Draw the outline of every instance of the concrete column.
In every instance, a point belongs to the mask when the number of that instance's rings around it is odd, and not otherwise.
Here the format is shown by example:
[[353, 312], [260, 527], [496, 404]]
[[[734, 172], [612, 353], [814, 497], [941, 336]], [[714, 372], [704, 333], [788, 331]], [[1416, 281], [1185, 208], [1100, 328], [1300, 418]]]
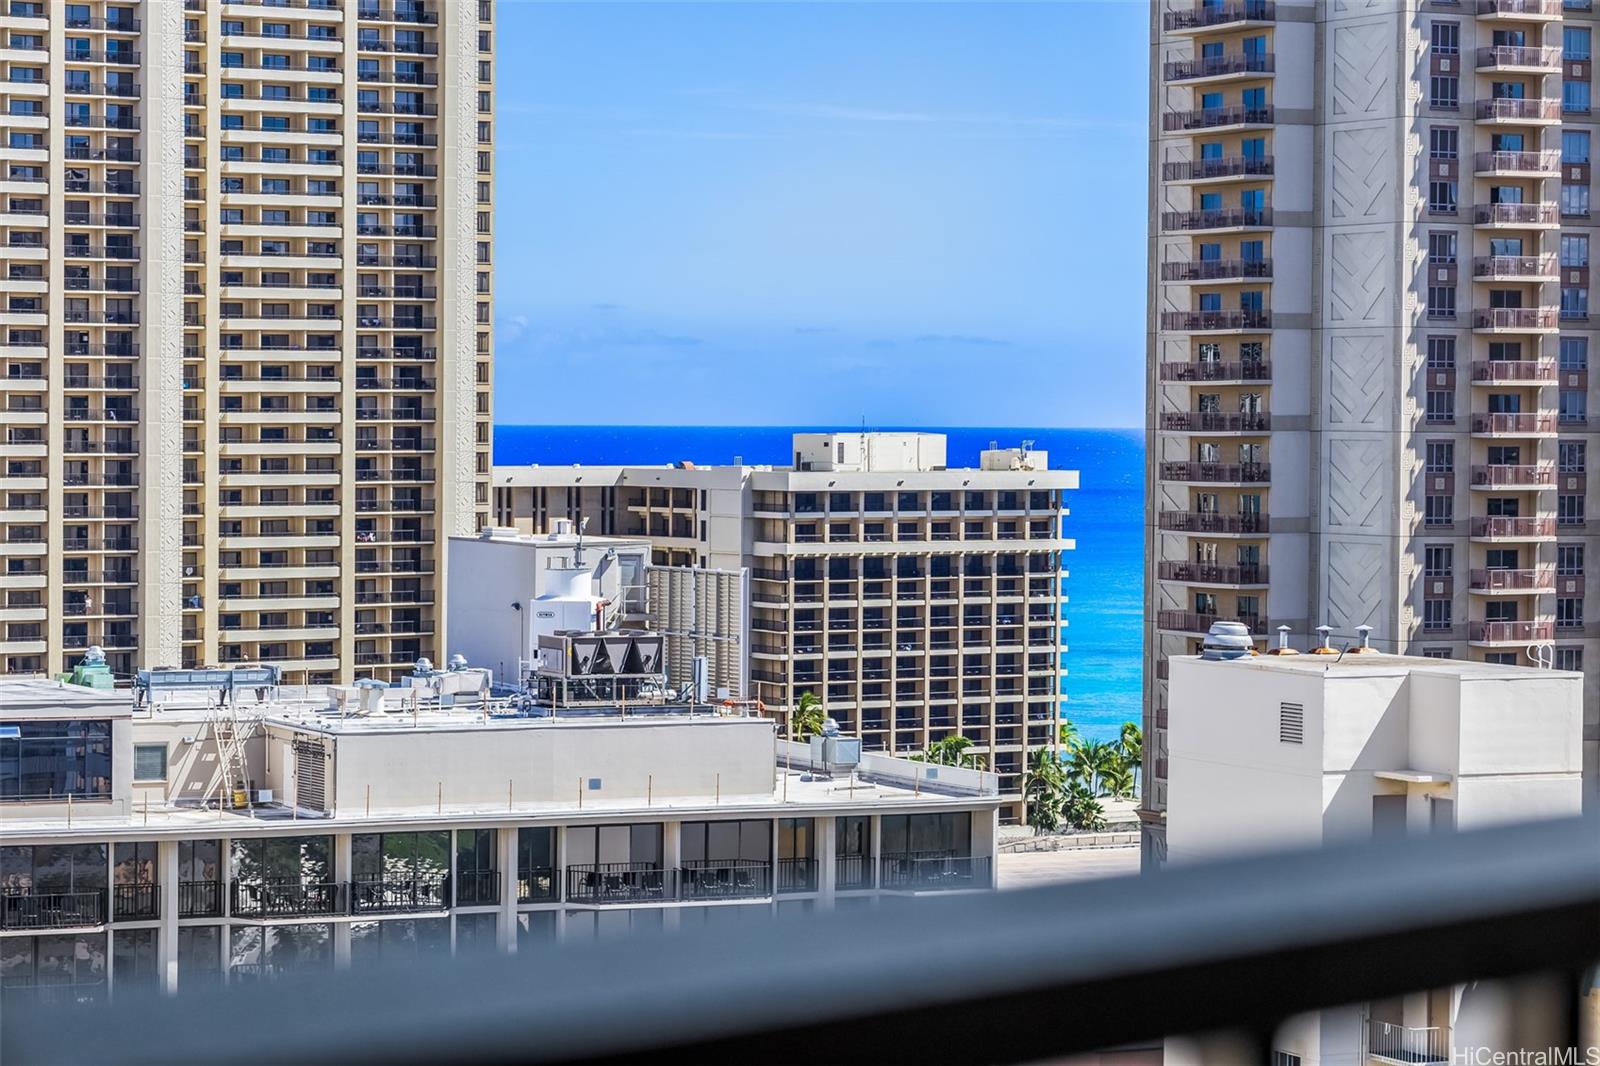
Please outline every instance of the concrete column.
[[[340, 833], [333, 836], [333, 879], [337, 882], [348, 884], [352, 877], [353, 861], [352, 834]], [[333, 933], [334, 969], [347, 969], [350, 963], [351, 930], [349, 922], [332, 922]]]
[[681, 864], [682, 859], [681, 842], [681, 822], [675, 820], [663, 822], [663, 865], [666, 870], [675, 871]]
[[871, 846], [868, 858], [869, 866], [869, 882], [873, 888], [880, 888], [881, 850], [882, 837], [881, 816], [873, 815], [870, 822], [870, 830]]
[[160, 924], [157, 947], [158, 969], [158, 984], [164, 995], [176, 994], [178, 983], [177, 940], [178, 936], [179, 890], [178, 841], [173, 840], [158, 841], [156, 878], [158, 884]]
[[987, 858], [989, 865], [989, 887], [993, 887], [997, 854], [998, 826], [998, 809], [987, 811], [976, 811], [972, 813], [971, 853], [974, 858]]
[[231, 958], [231, 905], [233, 873], [231, 857], [231, 837], [219, 836], [218, 862], [219, 900], [221, 912], [224, 918], [219, 937], [221, 957], [220, 970], [223, 980], [227, 980]]
[[502, 827], [497, 832], [497, 863], [500, 874], [500, 909], [498, 921], [498, 944], [501, 951], [512, 954], [516, 951], [516, 920], [518, 897], [518, 880], [517, 855], [518, 831], [516, 827]]
[[833, 910], [837, 879], [837, 846], [836, 819], [832, 817], [817, 817], [815, 821], [814, 852], [818, 865], [818, 899], [816, 904], [817, 910]]

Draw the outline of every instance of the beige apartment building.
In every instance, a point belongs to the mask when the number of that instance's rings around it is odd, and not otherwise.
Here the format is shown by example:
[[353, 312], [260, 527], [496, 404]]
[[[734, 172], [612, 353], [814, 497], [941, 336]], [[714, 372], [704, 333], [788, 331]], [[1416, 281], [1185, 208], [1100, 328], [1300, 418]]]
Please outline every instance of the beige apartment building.
[[1026, 448], [990, 448], [975, 468], [948, 468], [943, 434], [845, 432], [794, 435], [792, 467], [732, 465], [496, 467], [493, 523], [527, 533], [551, 533], [557, 524], [587, 520], [589, 534], [649, 538], [658, 565], [749, 572], [749, 697], [780, 714], [808, 691], [871, 752], [916, 753], [945, 736], [961, 734], [999, 775], [1003, 823], [1022, 819], [1022, 779], [1029, 751], [1058, 745], [1058, 721], [1065, 712], [1065, 553], [1075, 546], [1062, 530], [1067, 494], [1078, 486], [1078, 472], [1050, 468], [1047, 453]]
[[[1597, 548], [1588, 514], [1590, 294], [1593, 15], [1591, 0], [1374, 0], [1370, 3], [1164, 0], [1152, 6], [1146, 701], [1146, 757], [1143, 802], [1147, 862], [1165, 857], [1167, 657], [1194, 653], [1213, 620], [1243, 621], [1261, 648], [1283, 628], [1300, 648], [1325, 624], [1340, 647], [1366, 625], [1383, 651], [1504, 663], [1542, 661], [1568, 671], [1600, 666], [1598, 607], [1585, 612], [1585, 565]], [[1600, 720], [1592, 668], [1585, 701], [1585, 755], [1592, 779]]]
[[446, 538], [487, 521], [491, 369], [493, 0], [148, 0], [132, 3], [9, 0], [0, 11], [0, 121], [6, 141], [0, 184], [0, 406], [4, 411], [0, 500], [0, 673], [60, 672], [98, 644], [119, 676], [144, 666], [273, 661], [290, 681], [314, 683], [407, 671], [420, 655], [442, 660], [437, 600]]

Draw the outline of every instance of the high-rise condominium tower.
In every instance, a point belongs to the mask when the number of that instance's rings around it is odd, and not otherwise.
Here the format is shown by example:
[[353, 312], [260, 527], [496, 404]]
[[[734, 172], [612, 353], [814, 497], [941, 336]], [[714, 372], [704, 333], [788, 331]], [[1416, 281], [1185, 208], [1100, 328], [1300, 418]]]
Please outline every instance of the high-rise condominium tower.
[[[1596, 552], [1587, 475], [1590, 246], [1591, 59], [1594, 18], [1590, 0], [1329, 0], [1313, 3], [1163, 0], [1152, 7], [1147, 642], [1144, 810], [1147, 861], [1164, 855], [1167, 656], [1193, 652], [1213, 620], [1240, 620], [1264, 647], [1284, 625], [1301, 648], [1326, 623], [1342, 646], [1364, 624], [1381, 650], [1524, 663], [1531, 649], [1562, 668], [1600, 665], [1596, 611], [1585, 618], [1585, 565]], [[1592, 678], [1586, 703], [1586, 756], [1593, 780], [1598, 705]]]
[[418, 656], [439, 657], [444, 537], [479, 526], [488, 514], [492, 174], [492, 0], [146, 0], [134, 3], [9, 0], [0, 12], [0, 122], [5, 132], [0, 208], [0, 287], [4, 292], [0, 384], [5, 429], [0, 494], [0, 672], [58, 671], [98, 643], [119, 673], [143, 666], [266, 660], [283, 665], [287, 680], [317, 682], [408, 669]]

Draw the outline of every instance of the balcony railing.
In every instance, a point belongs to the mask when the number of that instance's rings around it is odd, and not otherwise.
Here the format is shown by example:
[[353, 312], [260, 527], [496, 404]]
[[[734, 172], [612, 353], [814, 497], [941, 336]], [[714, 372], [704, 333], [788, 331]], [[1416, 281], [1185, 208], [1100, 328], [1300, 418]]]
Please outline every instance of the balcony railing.
[[347, 914], [348, 910], [347, 885], [342, 882], [307, 882], [295, 880], [274, 880], [247, 882], [236, 881], [231, 884], [231, 914], [236, 917], [263, 919]]
[[1473, 328], [1493, 330], [1554, 330], [1560, 325], [1556, 308], [1480, 308], [1473, 311]]
[[1525, 382], [1551, 382], [1557, 379], [1557, 363], [1553, 360], [1518, 359], [1512, 360], [1474, 360], [1471, 365], [1472, 380], [1476, 382], [1496, 383]]
[[1164, 64], [1164, 78], [1169, 81], [1179, 81], [1238, 74], [1255, 74], [1272, 73], [1275, 69], [1274, 55], [1270, 53], [1254, 52], [1241, 52], [1216, 56], [1203, 56], [1188, 60], [1170, 61]]
[[950, 852], [909, 852], [884, 854], [879, 861], [880, 889], [887, 891], [925, 891], [986, 889], [992, 886], [990, 859], [986, 856], [960, 856]]
[[113, 885], [111, 891], [113, 921], [138, 920], [152, 920], [160, 917], [160, 885], [150, 882]]
[[1169, 231], [1198, 231], [1239, 228], [1267, 228], [1273, 225], [1272, 209], [1263, 207], [1259, 209], [1249, 208], [1231, 208], [1164, 212], [1162, 216], [1162, 229]]
[[1270, 524], [1268, 516], [1263, 514], [1232, 515], [1209, 512], [1183, 511], [1162, 511], [1158, 517], [1159, 529], [1171, 532], [1252, 535], [1268, 533]]
[[1253, 176], [1271, 176], [1274, 172], [1274, 156], [1237, 156], [1179, 161], [1170, 161], [1163, 164], [1163, 181], [1189, 181]]
[[106, 917], [106, 892], [101, 890], [59, 893], [0, 892], [0, 929], [10, 930], [31, 929], [59, 929], [102, 925]]
[[1555, 279], [1557, 272], [1556, 256], [1552, 255], [1537, 256], [1480, 256], [1473, 259], [1473, 276], [1480, 278], [1504, 278]]
[[1534, 517], [1480, 516], [1471, 519], [1471, 536], [1475, 538], [1554, 538], [1556, 534], [1556, 522], [1554, 518]]
[[777, 893], [800, 893], [817, 891], [819, 886], [818, 877], [818, 861], [813, 858], [780, 858], [777, 863], [776, 882]]
[[518, 870], [517, 885], [517, 902], [522, 903], [552, 901], [558, 898], [559, 882], [557, 869], [550, 867], [525, 867]]
[[1554, 639], [1554, 626], [1551, 621], [1475, 621], [1468, 624], [1468, 640], [1474, 643], [1521, 643], [1549, 641]]
[[402, 880], [354, 880], [350, 886], [351, 914], [384, 913], [395, 913], [444, 910], [449, 906], [449, 880], [442, 876]]
[[1220, 4], [1197, 4], [1193, 10], [1166, 12], [1163, 19], [1164, 28], [1169, 31], [1207, 28], [1245, 21], [1272, 21], [1275, 17], [1275, 4], [1269, 0], [1243, 0], [1239, 2]]
[[704, 860], [700, 861], [685, 861], [678, 873], [680, 898], [684, 900], [699, 900], [745, 898], [756, 898], [772, 895], [772, 869], [769, 863], [751, 860]]
[[1264, 635], [1267, 631], [1267, 620], [1259, 616], [1247, 616], [1229, 617], [1223, 615], [1181, 611], [1157, 611], [1157, 628], [1175, 631], [1206, 633], [1217, 621], [1232, 621], [1244, 624], [1253, 635]]
[[1521, 121], [1558, 120], [1561, 116], [1561, 103], [1559, 99], [1547, 98], [1495, 98], [1476, 101], [1475, 115], [1478, 120], [1506, 120]]
[[1225, 565], [1194, 563], [1182, 560], [1163, 560], [1158, 563], [1158, 576], [1162, 579], [1198, 584], [1245, 585], [1267, 584], [1268, 579], [1267, 566], [1257, 564], [1247, 565]]
[[566, 899], [570, 903], [600, 904], [669, 901], [677, 898], [676, 871], [645, 863], [611, 863], [572, 866], [566, 867], [567, 885]]
[[1534, 203], [1503, 203], [1477, 204], [1474, 209], [1474, 223], [1481, 225], [1558, 225], [1560, 221], [1559, 205], [1551, 202]]
[[1271, 366], [1268, 360], [1252, 360], [1241, 362], [1164, 362], [1160, 364], [1160, 378], [1164, 381], [1189, 382], [1236, 381], [1267, 381], [1271, 379]]
[[1500, 69], [1513, 67], [1536, 68], [1555, 71], [1561, 69], [1562, 51], [1558, 48], [1507, 46], [1479, 47], [1477, 54], [1477, 65], [1479, 69]]
[[1482, 487], [1550, 486], [1555, 484], [1555, 467], [1551, 464], [1478, 464], [1471, 467], [1472, 485]]
[[1162, 480], [1213, 483], [1247, 484], [1270, 482], [1270, 463], [1231, 464], [1195, 461], [1162, 462], [1160, 470]]
[[1258, 107], [1248, 107], [1241, 104], [1223, 107], [1171, 112], [1163, 114], [1163, 129], [1168, 132], [1177, 132], [1243, 125], [1271, 125], [1274, 121], [1274, 108], [1270, 106]]
[[1160, 318], [1161, 329], [1168, 331], [1191, 332], [1254, 330], [1268, 330], [1272, 328], [1272, 312], [1265, 310], [1242, 310], [1175, 312], [1162, 312]]
[[1478, 434], [1532, 435], [1556, 433], [1556, 416], [1547, 414], [1511, 413], [1473, 413], [1472, 418], [1472, 432]]
[[1272, 277], [1272, 261], [1269, 257], [1260, 259], [1194, 260], [1179, 262], [1164, 262], [1161, 268], [1163, 281], [1179, 281], [1249, 279], [1263, 279]]
[[1479, 15], [1495, 15], [1557, 17], [1563, 13], [1562, 0], [1478, 0], [1477, 11]]
[[1374, 1019], [1370, 1019], [1367, 1036], [1367, 1051], [1369, 1056], [1396, 1063], [1417, 1064], [1448, 1063], [1451, 1059], [1451, 1049], [1448, 1031], [1441, 1027], [1409, 1027]]
[[836, 864], [835, 887], [839, 890], [854, 890], [871, 888], [874, 884], [874, 867], [870, 857], [866, 855], [836, 855]]
[[1470, 588], [1485, 591], [1536, 591], [1553, 589], [1555, 582], [1554, 570], [1548, 568], [1533, 569], [1473, 569], [1469, 576]]
[[178, 918], [202, 918], [222, 916], [222, 883], [218, 880], [194, 880], [178, 882]]
[[1270, 431], [1270, 415], [1263, 413], [1177, 412], [1164, 412], [1161, 416], [1161, 428], [1166, 431], [1212, 433], [1264, 433]]

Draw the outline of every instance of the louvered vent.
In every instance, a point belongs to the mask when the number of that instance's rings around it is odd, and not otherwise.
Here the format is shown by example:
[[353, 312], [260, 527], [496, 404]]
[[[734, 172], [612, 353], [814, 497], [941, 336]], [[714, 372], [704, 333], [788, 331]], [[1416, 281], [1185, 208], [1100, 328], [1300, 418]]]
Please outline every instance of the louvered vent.
[[1279, 739], [1281, 743], [1302, 744], [1304, 735], [1304, 713], [1303, 704], [1283, 702], [1280, 706]]

